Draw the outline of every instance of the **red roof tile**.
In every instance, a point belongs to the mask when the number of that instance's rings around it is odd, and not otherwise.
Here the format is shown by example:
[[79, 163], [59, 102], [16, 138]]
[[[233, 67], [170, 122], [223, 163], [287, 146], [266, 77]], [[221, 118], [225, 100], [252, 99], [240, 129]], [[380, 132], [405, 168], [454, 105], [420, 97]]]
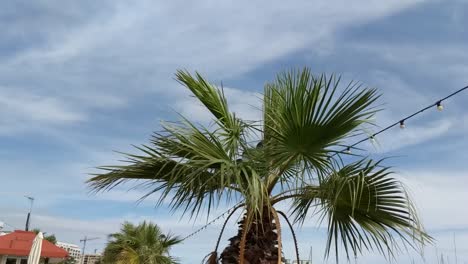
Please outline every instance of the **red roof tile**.
[[[36, 233], [24, 231], [16, 230], [11, 233], [6, 235], [0, 236], [0, 255], [24, 256], [28, 256], [30, 252], [34, 238]], [[52, 243], [46, 240], [43, 240], [41, 255], [42, 257], [53, 258], [65, 258], [68, 256], [68, 252], [56, 246]]]

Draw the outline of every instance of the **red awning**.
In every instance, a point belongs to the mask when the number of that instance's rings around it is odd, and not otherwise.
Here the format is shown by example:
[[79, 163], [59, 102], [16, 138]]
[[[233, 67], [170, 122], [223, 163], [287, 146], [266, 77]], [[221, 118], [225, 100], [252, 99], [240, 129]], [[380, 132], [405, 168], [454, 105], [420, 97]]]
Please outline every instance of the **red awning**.
[[[16, 230], [11, 233], [6, 235], [0, 236], [0, 255], [23, 256], [28, 256], [30, 252], [34, 238], [36, 233], [24, 231]], [[43, 240], [41, 255], [41, 257], [52, 258], [65, 258], [68, 256], [68, 252], [63, 249], [56, 246], [52, 243], [46, 240]]]

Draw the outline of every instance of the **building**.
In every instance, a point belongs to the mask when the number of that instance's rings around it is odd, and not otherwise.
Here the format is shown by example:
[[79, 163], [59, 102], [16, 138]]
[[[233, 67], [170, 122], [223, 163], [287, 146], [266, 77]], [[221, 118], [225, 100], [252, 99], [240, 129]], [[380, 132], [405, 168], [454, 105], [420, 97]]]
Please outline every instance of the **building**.
[[[30, 252], [36, 234], [32, 232], [23, 231], [19, 230], [15, 230], [15, 231], [5, 235], [0, 236], [0, 264], [26, 264], [28, 256]], [[68, 252], [63, 249], [58, 247], [52, 243], [44, 239], [42, 243], [41, 257], [49, 259], [49, 263], [56, 263], [68, 257]]]
[[286, 263], [285, 261], [286, 264], [311, 264], [311, 261], [309, 260], [299, 260], [299, 263], [296, 261], [298, 260], [292, 260], [286, 259]]
[[9, 231], [5, 231], [4, 229], [5, 223], [4, 223], [0, 221], [0, 236], [6, 235], [7, 234], [12, 232]]
[[61, 248], [65, 250], [69, 253], [69, 257], [71, 257], [76, 260], [76, 263], [80, 263], [81, 255], [81, 250], [79, 246], [78, 245], [62, 242], [57, 242], [56, 245]]
[[101, 257], [103, 257], [99, 254], [86, 254], [85, 256], [84, 254], [83, 260], [79, 263], [84, 264], [94, 264], [101, 260]]

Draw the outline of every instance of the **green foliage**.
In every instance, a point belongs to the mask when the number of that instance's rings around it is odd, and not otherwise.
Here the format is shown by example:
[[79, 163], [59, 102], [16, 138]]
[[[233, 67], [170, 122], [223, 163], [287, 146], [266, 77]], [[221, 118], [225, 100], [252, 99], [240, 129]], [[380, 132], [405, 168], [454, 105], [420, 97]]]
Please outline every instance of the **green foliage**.
[[45, 236], [44, 239], [54, 244], [58, 243], [57, 242], [57, 240], [55, 236], [55, 235], [52, 234], [52, 235]]
[[[338, 253], [341, 244], [347, 255], [375, 249], [390, 255], [394, 252], [397, 238], [402, 238], [402, 243], [412, 246], [430, 240], [423, 230], [403, 187], [383, 164], [365, 158], [345, 165], [342, 153], [336, 153], [353, 137], [361, 134], [372, 125], [372, 119], [377, 110], [374, 105], [379, 96], [377, 90], [364, 87], [359, 83], [352, 82], [342, 87], [340, 77], [323, 75], [316, 76], [306, 69], [279, 74], [275, 81], [265, 84], [263, 99], [263, 119], [257, 122], [241, 120], [230, 110], [222, 89], [211, 84], [198, 73], [194, 76], [185, 71], [178, 71], [176, 77], [179, 82], [192, 92], [213, 116], [213, 125], [208, 127], [197, 125], [184, 118], [178, 123], [162, 123], [162, 132], [154, 133], [149, 144], [137, 148], [141, 154], [126, 154], [128, 164], [100, 167], [101, 173], [93, 176], [88, 182], [95, 191], [105, 191], [127, 182], [140, 181], [137, 186], [149, 190], [146, 196], [156, 193], [160, 194], [159, 203], [168, 202], [174, 210], [181, 209], [194, 215], [198, 214], [202, 208], [207, 208], [208, 215], [212, 208], [220, 203], [242, 202], [250, 216], [259, 217], [269, 208], [282, 201], [290, 201], [293, 205], [292, 217], [300, 224], [309, 217], [317, 214], [328, 220], [329, 234], [327, 245], [328, 254], [333, 246]], [[259, 144], [248, 142], [260, 133], [261, 139]], [[128, 260], [135, 255], [131, 249], [125, 251]]]
[[181, 240], [177, 237], [163, 234], [159, 227], [155, 224], [144, 222], [136, 226], [126, 221], [122, 226], [120, 232], [109, 235], [109, 241], [104, 251], [102, 263], [131, 264], [170, 264], [177, 263], [176, 259], [175, 259], [168, 254], [171, 247], [181, 242]]
[[342, 167], [331, 172], [320, 185], [301, 186], [300, 194], [295, 198], [293, 208], [297, 221], [304, 221], [310, 208], [320, 207], [323, 220], [327, 218], [328, 228], [327, 255], [334, 244], [336, 252], [338, 248], [338, 243], [342, 242], [347, 255], [350, 249], [354, 252], [361, 252], [363, 248], [370, 250], [374, 249], [385, 255], [394, 253], [387, 249], [391, 246], [397, 246], [394, 236], [400, 236], [409, 246], [414, 246], [406, 237], [410, 237], [420, 244], [429, 239], [420, 226], [414, 210], [409, 201], [402, 184], [390, 176], [392, 172], [386, 167], [380, 166], [380, 162], [361, 160]]
[[[44, 240], [46, 240], [54, 244], [58, 243], [57, 242], [57, 240], [54, 234], [50, 235], [44, 235]], [[37, 236], [37, 234], [42, 231], [41, 230], [36, 228], [37, 229], [33, 229], [32, 232], [34, 232]]]

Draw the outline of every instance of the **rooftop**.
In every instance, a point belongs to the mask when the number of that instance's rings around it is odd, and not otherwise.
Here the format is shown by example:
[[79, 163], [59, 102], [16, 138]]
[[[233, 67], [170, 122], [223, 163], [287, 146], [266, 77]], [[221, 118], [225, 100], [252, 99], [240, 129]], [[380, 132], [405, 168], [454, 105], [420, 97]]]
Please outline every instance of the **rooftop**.
[[[2, 236], [0, 236], [0, 255], [24, 256], [28, 256], [30, 252], [31, 247], [36, 234], [32, 232], [17, 230], [13, 232]], [[52, 243], [46, 240], [43, 240], [41, 255], [42, 257], [55, 258], [64, 258], [68, 256], [68, 252], [58, 247]]]

